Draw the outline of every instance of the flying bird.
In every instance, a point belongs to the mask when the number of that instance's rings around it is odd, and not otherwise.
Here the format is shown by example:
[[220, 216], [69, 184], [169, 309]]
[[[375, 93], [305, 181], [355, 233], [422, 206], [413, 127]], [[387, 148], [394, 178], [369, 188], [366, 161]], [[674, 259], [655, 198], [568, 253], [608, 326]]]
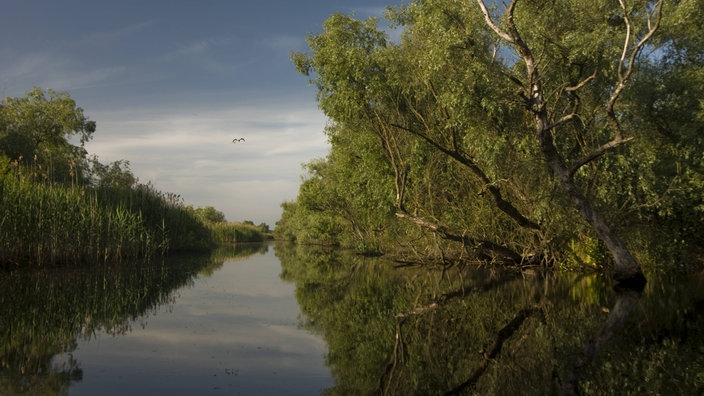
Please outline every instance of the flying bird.
[[233, 143], [242, 142], [246, 141], [245, 140], [244, 138], [236, 138], [232, 140]]

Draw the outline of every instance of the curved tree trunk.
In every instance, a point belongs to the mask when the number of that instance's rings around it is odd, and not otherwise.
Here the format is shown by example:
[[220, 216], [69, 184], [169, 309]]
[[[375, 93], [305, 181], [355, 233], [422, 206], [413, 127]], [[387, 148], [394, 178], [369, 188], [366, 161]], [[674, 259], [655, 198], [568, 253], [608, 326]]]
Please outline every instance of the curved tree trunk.
[[[618, 65], [618, 80], [606, 106], [606, 115], [615, 135], [613, 139], [577, 161], [574, 166], [569, 167], [554, 145], [552, 131], [561, 125], [578, 117], [577, 113], [571, 113], [553, 122], [549, 118], [539, 70], [531, 50], [518, 31], [514, 19], [514, 12], [517, 0], [512, 0], [505, 10], [506, 30], [501, 29], [493, 20], [483, 0], [477, 0], [479, 6], [487, 24], [499, 37], [514, 45], [525, 64], [527, 76], [530, 82], [529, 91], [525, 94], [526, 104], [532, 114], [544, 161], [557, 179], [572, 204], [589, 224], [604, 243], [614, 260], [613, 277], [616, 281], [639, 284], [644, 283], [645, 279], [640, 266], [616, 232], [592, 206], [575, 182], [573, 176], [577, 169], [599, 157], [609, 150], [618, 147], [632, 139], [623, 137], [622, 131], [614, 112], [614, 106], [632, 72], [637, 55], [649, 38], [654, 34], [658, 27], [661, 13], [662, 1], [648, 15], [657, 17], [655, 21], [648, 20], [648, 31], [633, 47], [630, 41], [631, 37], [627, 33], [623, 53]], [[595, 76], [589, 76], [578, 85], [567, 90], [577, 91]], [[626, 16], [629, 32], [631, 26]], [[625, 13], [625, 4], [621, 3]]]
[[570, 200], [572, 204], [592, 227], [598, 236], [605, 244], [608, 250], [614, 259], [613, 278], [618, 281], [630, 279], [644, 278], [640, 265], [630, 252], [615, 230], [607, 224], [603, 218], [592, 206], [573, 180], [569, 168], [565, 165], [554, 146], [551, 133], [546, 128], [545, 120], [547, 116], [543, 110], [534, 117], [540, 140], [541, 149], [545, 160], [551, 170], [560, 183], [563, 190]]

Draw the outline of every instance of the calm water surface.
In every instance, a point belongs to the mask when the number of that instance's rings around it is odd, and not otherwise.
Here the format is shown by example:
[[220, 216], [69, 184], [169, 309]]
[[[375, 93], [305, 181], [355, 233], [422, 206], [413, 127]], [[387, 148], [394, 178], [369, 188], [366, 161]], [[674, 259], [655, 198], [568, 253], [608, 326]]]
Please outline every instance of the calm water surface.
[[179, 256], [164, 261], [83, 268], [0, 271], [0, 395], [316, 395], [323, 391], [338, 395], [377, 394], [400, 395], [553, 395], [562, 392], [589, 395], [704, 395], [704, 271], [668, 276], [652, 274], [643, 291], [614, 289], [607, 277], [596, 274], [522, 271], [497, 267], [400, 265], [382, 258], [366, 258], [343, 251], [284, 245], [254, 245], [204, 256]]
[[325, 343], [299, 327], [299, 309], [294, 296], [294, 286], [279, 279], [281, 268], [271, 249], [264, 254], [252, 256], [239, 260], [226, 260], [220, 269], [208, 276], [198, 276], [191, 285], [178, 290], [173, 304], [161, 306], [153, 314], [132, 323], [132, 330], [123, 336], [116, 337], [99, 332], [94, 339], [80, 343], [72, 356], [82, 362], [83, 380], [72, 385], [69, 395], [184, 394], [316, 394], [332, 384], [328, 369], [324, 366]]
[[[300, 328], [300, 311], [295, 298], [293, 285], [280, 279], [281, 267], [271, 248], [244, 258], [227, 258], [221, 264], [191, 276], [182, 287], [164, 293], [160, 301], [144, 313], [132, 312], [133, 318], [117, 325], [86, 331], [86, 324], [81, 325], [82, 337], [65, 352], [57, 354], [51, 359], [51, 371], [68, 374], [57, 378], [70, 377], [69, 385], [55, 389], [58, 394], [83, 395], [119, 395], [158, 394], [181, 395], [224, 394], [316, 394], [333, 383], [324, 361], [327, 348], [321, 339]], [[3, 382], [8, 393], [22, 393], [22, 389], [6, 377]], [[98, 316], [94, 310], [79, 310], [81, 316]], [[35, 366], [43, 364], [26, 362], [33, 358], [18, 358], [20, 364]], [[110, 297], [101, 301], [117, 306], [121, 305]], [[128, 300], [125, 305], [138, 305], [142, 299]], [[7, 372], [17, 368], [9, 363], [3, 363]], [[49, 384], [53, 381], [37, 376], [35, 380]], [[44, 387], [36, 386], [23, 389], [32, 392]], [[113, 281], [104, 276], [103, 281]], [[0, 395], [4, 393], [0, 384]]]

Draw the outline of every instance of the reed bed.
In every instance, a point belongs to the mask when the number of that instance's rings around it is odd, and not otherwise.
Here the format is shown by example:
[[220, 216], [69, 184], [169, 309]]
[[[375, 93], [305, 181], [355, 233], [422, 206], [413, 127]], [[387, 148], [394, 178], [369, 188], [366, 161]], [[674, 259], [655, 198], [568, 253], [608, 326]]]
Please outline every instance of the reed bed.
[[12, 173], [7, 173], [0, 178], [0, 264], [7, 266], [28, 266], [117, 261], [129, 258], [139, 258], [181, 250], [202, 250], [214, 245], [211, 231], [195, 217], [193, 213], [172, 195], [159, 192], [149, 186], [140, 185], [136, 188], [111, 189], [80, 186], [70, 186], [24, 179]]

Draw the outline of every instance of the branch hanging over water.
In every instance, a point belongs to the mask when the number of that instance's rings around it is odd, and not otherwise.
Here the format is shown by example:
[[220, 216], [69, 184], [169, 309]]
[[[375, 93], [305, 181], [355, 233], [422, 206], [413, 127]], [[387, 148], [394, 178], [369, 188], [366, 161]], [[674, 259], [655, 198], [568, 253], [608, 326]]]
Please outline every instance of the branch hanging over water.
[[498, 208], [518, 224], [522, 227], [537, 230], [542, 229], [539, 225], [526, 217], [510, 202], [503, 198], [500, 190], [494, 181], [491, 180], [474, 159], [460, 151], [457, 147], [450, 149], [437, 142], [426, 134], [405, 126], [397, 124], [390, 124], [394, 127], [408, 132], [420, 138], [439, 151], [448, 156], [469, 169], [485, 186], [485, 190], [489, 192]]
[[464, 235], [462, 235], [443, 226], [421, 218], [412, 215], [402, 210], [396, 213], [397, 217], [414, 223], [422, 227], [430, 230], [440, 235], [445, 239], [463, 243], [464, 244], [470, 246], [481, 254], [486, 254], [491, 253], [505, 257], [516, 263], [520, 263], [524, 260], [520, 254], [509, 248], [491, 241], [483, 240], [474, 238]]

